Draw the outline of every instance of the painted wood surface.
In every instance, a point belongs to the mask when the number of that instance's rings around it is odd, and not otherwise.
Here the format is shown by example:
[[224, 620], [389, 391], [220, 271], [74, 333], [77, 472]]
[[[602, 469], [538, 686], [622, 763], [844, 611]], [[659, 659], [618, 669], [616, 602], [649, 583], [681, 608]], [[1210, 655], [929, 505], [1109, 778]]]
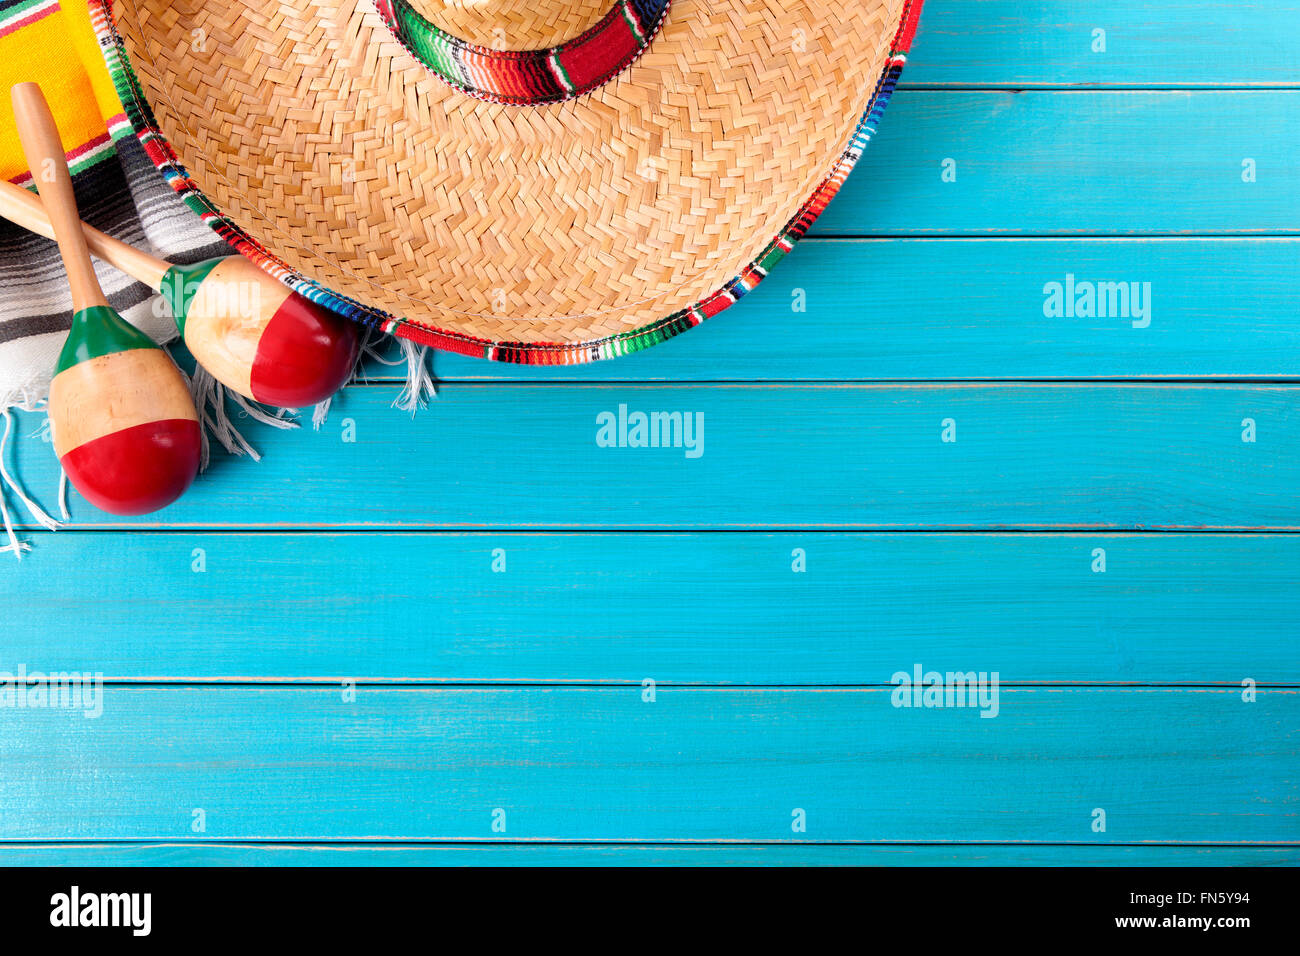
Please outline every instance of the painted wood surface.
[[[1000, 672], [1002, 682], [1271, 683], [1300, 683], [1296, 620], [1300, 535], [906, 534], [504, 534], [141, 533], [122, 536], [61, 531], [40, 540], [39, 573], [25, 581], [28, 615], [0, 619], [0, 673], [100, 671], [109, 680], [473, 682], [695, 683], [773, 685], [883, 685], [914, 664]], [[102, 570], [106, 559], [125, 580], [150, 583], [144, 590], [123, 588]]]
[[[1299, 389], [1293, 385], [683, 385], [464, 385], [445, 386], [433, 409], [412, 419], [392, 411], [393, 386], [357, 387], [341, 396], [327, 429], [276, 436], [276, 453], [259, 462], [226, 459], [201, 477], [183, 500], [158, 515], [136, 519], [107, 516], [73, 500], [75, 526], [519, 528], [649, 528], [1100, 529], [1291, 529], [1300, 527]], [[678, 447], [601, 447], [597, 439], [632, 442], [631, 424], [623, 428], [620, 411], [682, 413]], [[33, 419], [25, 417], [19, 456], [34, 486], [54, 488], [58, 475]], [[255, 445], [267, 442], [271, 428], [240, 423]]]
[[[1297, 377], [1300, 367], [1300, 239], [1185, 239], [1034, 240], [806, 240], [740, 305], [655, 348], [614, 361], [559, 368], [511, 365], [440, 353], [433, 360], [434, 373], [442, 380], [648, 381], [855, 380], [1248, 378]], [[1108, 312], [1104, 317], [1052, 316], [1050, 283], [1065, 284], [1070, 274], [1079, 282], [1136, 282], [1150, 307], [1149, 316]], [[404, 375], [404, 368], [372, 362], [365, 369], [369, 380], [384, 381]], [[880, 296], [843, 278], [862, 275]]]
[[[1238, 91], [1227, 97], [1218, 91], [899, 91], [892, 99], [879, 130], [838, 197], [814, 225], [812, 235], [959, 235], [1300, 234], [1300, 155], [1294, 118], [1300, 111], [1299, 90]], [[955, 180], [944, 181], [944, 160], [954, 160]], [[1254, 182], [1243, 181], [1247, 159], [1254, 161]], [[872, 293], [870, 278], [861, 277], [862, 294]]]
[[[750, 690], [660, 688], [648, 704], [640, 688], [361, 688], [350, 701], [345, 689], [112, 686], [105, 686], [98, 718], [72, 710], [0, 708], [0, 839], [35, 841], [103, 839], [172, 840], [193, 838], [197, 819], [207, 840], [530, 840], [867, 842], [1292, 843], [1299, 838], [1300, 691], [1265, 689], [1249, 704], [1238, 690], [1001, 688], [994, 719], [972, 708], [895, 708], [888, 689]], [[1105, 810], [1105, 833], [1093, 831], [1096, 809]]]
[[1300, 850], [1288, 847], [1201, 846], [949, 845], [942, 846], [799, 844], [556, 844], [534, 843], [454, 844], [321, 843], [301, 844], [186, 843], [120, 844], [86, 843], [0, 844], [0, 866], [277, 866], [380, 867], [488, 866], [497, 867], [718, 866], [1090, 866], [1267, 867], [1300, 865]]
[[902, 82], [906, 85], [989, 86], [1180, 87], [1295, 86], [1300, 76], [1300, 4], [1292, 0], [1249, 0], [1224, 4], [1218, 0], [1196, 0], [1139, 4], [1126, 0], [926, 0], [919, 33]]
[[[238, 422], [266, 456], [260, 465], [219, 455], [185, 500], [151, 520], [116, 521], [73, 499], [74, 532], [23, 531], [35, 548], [0, 578], [0, 669], [103, 671], [105, 713], [0, 708], [0, 864], [858, 864], [1297, 865], [1297, 543], [1300, 221], [1300, 5], [1294, 0], [1134, 4], [1112, 0], [930, 0], [901, 88], [855, 175], [808, 240], [743, 305], [650, 352], [588, 367], [536, 370], [437, 355], [442, 395], [414, 421], [390, 409], [392, 384], [349, 390], [320, 432], [281, 433]], [[967, 709], [897, 710], [888, 704], [891, 673], [914, 666], [1000, 671], [998, 718]], [[705, 450], [597, 448], [595, 415], [625, 402], [633, 409], [704, 412]], [[1151, 319], [1045, 315], [1045, 287], [1066, 280], [1151, 283]], [[48, 507], [58, 478], [39, 416], [21, 414], [5, 459]], [[343, 679], [361, 681], [355, 703], [343, 702]], [[1241, 700], [1247, 677], [1261, 684], [1257, 703]], [[955, 419], [957, 443], [942, 443], [942, 419]], [[791, 831], [793, 808], [807, 812], [807, 832]], [[1107, 832], [1092, 831], [1093, 809], [1107, 810]], [[491, 830], [493, 809], [506, 810], [507, 832]], [[1045, 533], [989, 533], [1000, 527], [1045, 527]]]

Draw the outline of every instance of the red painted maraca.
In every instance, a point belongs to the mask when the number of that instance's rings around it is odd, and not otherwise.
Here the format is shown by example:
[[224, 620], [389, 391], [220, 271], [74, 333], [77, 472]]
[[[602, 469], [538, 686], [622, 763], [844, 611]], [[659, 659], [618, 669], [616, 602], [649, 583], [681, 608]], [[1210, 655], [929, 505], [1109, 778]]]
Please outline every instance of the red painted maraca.
[[[275, 406], [304, 407], [326, 399], [347, 381], [359, 351], [359, 330], [357, 325], [296, 293], [238, 254], [191, 265], [174, 265], [132, 247], [83, 223], [83, 231], [91, 253], [165, 296], [191, 353], [216, 379], [244, 396]], [[12, 183], [0, 181], [0, 216], [47, 238], [55, 237], [41, 199]]]
[[57, 127], [39, 87], [32, 82], [13, 86], [12, 99], [19, 137], [51, 221], [68, 276], [74, 309], [71, 330], [59, 357], [49, 396], [49, 414], [55, 451], [73, 484], [90, 502], [105, 511], [121, 515], [142, 514], [162, 508], [180, 496], [197, 475], [200, 457], [200, 434], [197, 413], [184, 380], [169, 357], [151, 339], [122, 319], [109, 305], [97, 281], [76, 208], [71, 180]]

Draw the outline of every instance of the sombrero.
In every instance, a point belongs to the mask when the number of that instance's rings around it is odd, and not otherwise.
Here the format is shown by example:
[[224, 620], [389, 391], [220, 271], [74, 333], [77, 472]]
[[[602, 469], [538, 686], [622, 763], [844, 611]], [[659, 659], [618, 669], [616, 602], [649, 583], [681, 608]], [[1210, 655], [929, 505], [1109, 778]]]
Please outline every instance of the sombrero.
[[915, 31], [922, 0], [115, 0], [91, 0], [93, 19], [128, 119], [155, 164], [188, 205], [234, 247], [307, 297], [414, 342], [492, 359], [563, 365], [627, 353], [691, 328], [741, 298], [790, 250], [837, 191], [876, 128]]

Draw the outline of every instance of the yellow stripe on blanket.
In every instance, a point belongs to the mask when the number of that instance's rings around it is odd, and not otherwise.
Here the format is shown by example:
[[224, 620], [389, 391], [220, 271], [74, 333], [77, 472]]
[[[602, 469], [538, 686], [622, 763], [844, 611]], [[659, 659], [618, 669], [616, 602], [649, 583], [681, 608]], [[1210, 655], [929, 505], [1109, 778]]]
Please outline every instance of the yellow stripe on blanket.
[[8, 20], [16, 29], [0, 33], [0, 179], [23, 180], [28, 169], [14, 126], [9, 89], [19, 82], [38, 81], [54, 113], [68, 157], [83, 156], [88, 145], [107, 136], [107, 121], [123, 112], [90, 24], [88, 4], [83, 0], [66, 0], [66, 10], [52, 4], [21, 4], [0, 10], [0, 21]]

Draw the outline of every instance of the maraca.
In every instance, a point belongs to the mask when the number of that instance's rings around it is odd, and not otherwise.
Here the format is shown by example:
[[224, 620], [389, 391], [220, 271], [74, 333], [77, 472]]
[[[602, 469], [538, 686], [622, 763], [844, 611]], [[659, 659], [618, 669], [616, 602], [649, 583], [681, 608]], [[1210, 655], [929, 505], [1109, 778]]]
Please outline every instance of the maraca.
[[[351, 374], [359, 349], [359, 327], [293, 291], [243, 257], [236, 255], [188, 265], [172, 265], [81, 223], [91, 253], [165, 296], [192, 355], [219, 381], [245, 396], [274, 406], [305, 407], [326, 399], [343, 385]], [[37, 196], [11, 183], [0, 181], [0, 216], [47, 238], [55, 237], [45, 207]]]
[[12, 88], [14, 112], [21, 145], [44, 199], [69, 279], [74, 311], [71, 329], [58, 360], [49, 395], [49, 414], [55, 451], [73, 484], [93, 504], [107, 512], [121, 515], [142, 514], [162, 508], [180, 496], [197, 475], [200, 457], [199, 419], [185, 382], [168, 355], [147, 336], [122, 319], [109, 305], [95, 276], [76, 207], [71, 180], [57, 127], [38, 85], [24, 82]]

